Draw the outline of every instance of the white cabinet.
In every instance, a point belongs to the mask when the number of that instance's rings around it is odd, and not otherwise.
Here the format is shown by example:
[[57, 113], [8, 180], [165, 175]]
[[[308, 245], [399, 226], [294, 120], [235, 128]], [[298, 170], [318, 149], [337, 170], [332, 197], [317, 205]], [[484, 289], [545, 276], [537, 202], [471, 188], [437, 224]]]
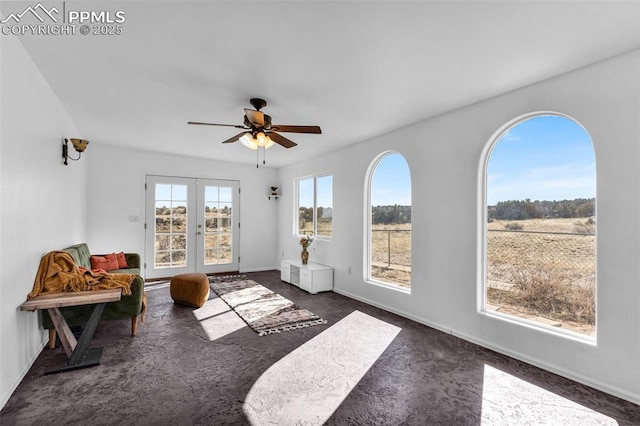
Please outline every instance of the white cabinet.
[[286, 282], [290, 282], [291, 266], [289, 263], [282, 262], [281, 265], [281, 280]]
[[333, 287], [333, 269], [330, 267], [310, 262], [304, 266], [300, 260], [285, 260], [281, 262], [281, 280], [296, 286], [310, 293], [314, 294], [321, 291], [332, 291]]

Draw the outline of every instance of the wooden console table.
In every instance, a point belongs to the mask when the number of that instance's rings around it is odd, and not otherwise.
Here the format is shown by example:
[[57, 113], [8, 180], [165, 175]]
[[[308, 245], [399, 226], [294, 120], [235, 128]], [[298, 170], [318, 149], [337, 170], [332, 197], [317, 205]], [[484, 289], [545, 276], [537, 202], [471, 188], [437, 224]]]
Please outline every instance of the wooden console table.
[[[67, 363], [60, 367], [45, 371], [45, 375], [74, 370], [99, 365], [103, 348], [89, 348], [89, 344], [92, 338], [103, 311], [106, 303], [120, 300], [122, 289], [109, 289], [105, 290], [47, 294], [41, 294], [19, 306], [22, 311], [35, 311], [41, 309], [47, 309], [57, 332], [68, 359]], [[79, 339], [76, 339], [65, 319], [58, 308], [62, 307], [82, 305], [90, 305], [91, 303], [96, 305]]]

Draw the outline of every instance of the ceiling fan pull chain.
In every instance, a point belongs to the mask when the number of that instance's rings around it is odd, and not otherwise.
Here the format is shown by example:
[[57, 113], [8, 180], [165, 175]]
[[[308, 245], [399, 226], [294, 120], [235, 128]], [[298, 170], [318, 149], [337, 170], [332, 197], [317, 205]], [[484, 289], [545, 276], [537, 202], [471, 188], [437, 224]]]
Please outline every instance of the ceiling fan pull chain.
[[256, 168], [259, 168], [259, 149], [256, 149]]
[[266, 147], [262, 147], [263, 151], [263, 165], [266, 165]]

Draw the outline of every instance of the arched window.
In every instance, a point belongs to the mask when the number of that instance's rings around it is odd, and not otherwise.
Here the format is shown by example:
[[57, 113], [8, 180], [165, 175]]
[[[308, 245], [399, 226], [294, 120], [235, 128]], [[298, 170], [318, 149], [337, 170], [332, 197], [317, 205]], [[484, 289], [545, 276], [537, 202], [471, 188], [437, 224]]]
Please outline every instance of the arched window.
[[409, 167], [404, 157], [399, 153], [390, 151], [382, 154], [373, 162], [369, 169], [368, 192], [368, 221], [367, 225], [368, 249], [367, 280], [375, 283], [392, 286], [410, 292], [411, 284], [411, 181]]
[[484, 311], [508, 316], [544, 327], [552, 327], [595, 337], [596, 251], [596, 187], [595, 154], [591, 138], [585, 129], [574, 120], [560, 114], [534, 114], [526, 117], [509, 126], [496, 138], [486, 161], [485, 176], [485, 245]]

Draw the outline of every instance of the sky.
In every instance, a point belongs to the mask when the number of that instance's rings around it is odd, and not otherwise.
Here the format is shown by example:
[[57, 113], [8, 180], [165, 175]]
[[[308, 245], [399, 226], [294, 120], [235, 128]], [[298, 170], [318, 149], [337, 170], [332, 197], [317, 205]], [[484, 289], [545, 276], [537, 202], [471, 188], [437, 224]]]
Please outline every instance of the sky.
[[375, 169], [371, 184], [371, 202], [372, 206], [397, 205], [411, 205], [411, 181], [409, 168], [406, 161], [402, 155], [398, 153], [392, 153], [385, 156], [380, 160]]
[[[572, 120], [562, 116], [546, 115], [532, 118], [517, 124], [502, 135], [493, 147], [487, 166], [487, 203], [494, 206], [498, 201], [530, 199], [535, 200], [557, 200], [595, 197], [595, 158], [591, 138], [581, 126]], [[376, 167], [372, 182], [372, 205], [411, 205], [410, 171], [404, 158], [397, 152], [384, 157]]]
[[[315, 178], [316, 182], [316, 189], [317, 207], [333, 207], [333, 175], [328, 175], [326, 176], [322, 176]], [[313, 207], [313, 199], [314, 177], [298, 180], [299, 195], [298, 193], [299, 201], [299, 206], [309, 207]]]
[[[167, 207], [172, 203], [172, 207], [183, 206], [188, 206], [188, 185], [184, 184], [156, 183], [155, 192], [156, 208]], [[206, 185], [204, 188], [204, 205], [210, 208], [217, 208], [232, 207], [232, 188], [224, 186], [216, 186]]]
[[489, 158], [487, 168], [487, 205], [495, 205], [498, 201], [530, 199], [535, 200], [557, 200], [595, 197], [595, 156], [591, 139], [587, 132], [577, 123], [565, 117], [549, 115], [550, 116], [538, 116], [517, 124], [500, 137], [494, 146]]

